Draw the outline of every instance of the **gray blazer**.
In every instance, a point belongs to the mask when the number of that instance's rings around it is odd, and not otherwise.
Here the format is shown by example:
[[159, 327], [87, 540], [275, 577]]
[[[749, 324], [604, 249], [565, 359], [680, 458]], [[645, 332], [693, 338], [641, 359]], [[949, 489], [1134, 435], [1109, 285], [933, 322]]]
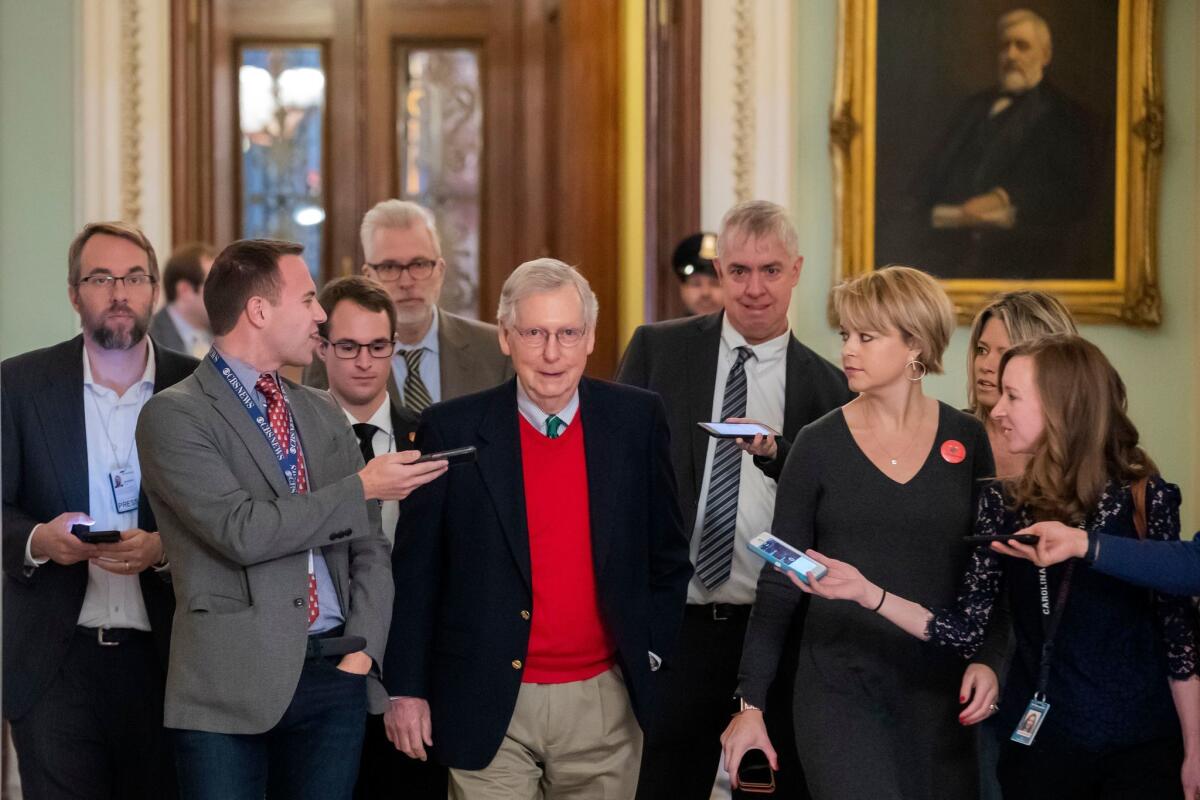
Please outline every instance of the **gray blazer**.
[[155, 513], [171, 567], [176, 603], [165, 699], [166, 727], [240, 734], [264, 733], [280, 720], [295, 692], [305, 656], [307, 637], [307, 550], [318, 547], [323, 551], [346, 619], [346, 634], [364, 636], [378, 675], [389, 629], [393, 592], [388, 543], [382, 532], [377, 504], [364, 501], [358, 471], [364, 462], [344, 415], [328, 394], [285, 381], [291, 410], [302, 440], [310, 492], [293, 496], [265, 439], [211, 362], [204, 362], [190, 377], [153, 397], [140, 414], [136, 435], [146, 494]]
[[[496, 325], [461, 317], [437, 308], [439, 316], [438, 334], [441, 388], [441, 402], [494, 387], [506, 381], [514, 374], [510, 360], [499, 348]], [[315, 358], [304, 374], [304, 383], [317, 388], [328, 388], [328, 380], [324, 364]], [[388, 390], [394, 406], [403, 407], [403, 396], [391, 372], [388, 379]]]
[[172, 350], [191, 355], [165, 306], [154, 314], [150, 325], [149, 332], [155, 343]]

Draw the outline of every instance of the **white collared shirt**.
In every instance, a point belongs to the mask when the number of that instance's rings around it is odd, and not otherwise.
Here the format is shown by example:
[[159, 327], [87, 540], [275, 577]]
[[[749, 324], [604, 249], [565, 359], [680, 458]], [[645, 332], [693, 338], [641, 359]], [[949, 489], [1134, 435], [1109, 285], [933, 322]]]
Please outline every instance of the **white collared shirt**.
[[[529, 396], [518, 377], [517, 382], [517, 403], [520, 414], [538, 431], [543, 435], [547, 435], [546, 422], [551, 415], [542, 410]], [[579, 408], [579, 402], [578, 387], [562, 410], [553, 415], [557, 417], [564, 423], [559, 435], [572, 423]]]
[[[83, 352], [84, 417], [85, 423], [89, 490], [89, 514], [95, 522], [91, 530], [125, 530], [137, 528], [138, 511], [117, 512], [110, 474], [119, 468], [130, 467], [141, 478], [134, 433], [140, 411], [153, 393], [156, 370], [153, 345], [147, 337], [147, 364], [141, 378], [122, 395], [95, 382], [86, 347]], [[77, 624], [89, 627], [130, 628], [149, 631], [150, 625], [138, 575], [122, 575], [109, 572], [89, 562], [87, 587]]]
[[[372, 439], [372, 447], [376, 456], [396, 451], [394, 430], [392, 424], [390, 396], [385, 391], [380, 405], [366, 422], [377, 427]], [[395, 532], [399, 517], [399, 501], [390, 500], [381, 502], [381, 514], [383, 531], [390, 545], [394, 543]], [[359, 420], [343, 409], [344, 413], [351, 425], [358, 424]]]
[[[760, 532], [771, 530], [777, 484], [755, 466], [751, 455], [742, 453], [735, 540], [730, 579], [713, 591], [709, 592], [695, 576], [688, 587], [688, 602], [695, 604], [716, 602], [751, 605], [755, 599], [757, 580], [763, 562], [746, 548], [746, 543]], [[786, 356], [791, 335], [790, 330], [773, 339], [756, 345], [748, 345], [744, 337], [734, 329], [726, 314], [723, 321], [714, 386], [711, 420], [721, 420], [725, 388], [729, 371], [736, 359], [735, 349], [741, 346], [750, 346], [755, 355], [744, 362], [747, 384], [746, 416], [779, 431], [783, 431], [786, 390]], [[704, 471], [690, 553], [692, 562], [696, 563], [703, 528], [716, 439], [709, 438]]]
[[430, 327], [423, 339], [414, 345], [397, 342], [395, 354], [392, 359], [392, 368], [397, 387], [403, 396], [404, 382], [408, 374], [407, 363], [399, 351], [424, 348], [418, 370], [421, 378], [433, 403], [441, 402], [440, 357], [438, 338], [440, 322], [440, 310], [435, 307]]
[[173, 306], [168, 304], [166, 308], [168, 314], [181, 338], [186, 351], [197, 358], [203, 358], [212, 344], [213, 338], [210, 332], [192, 326]]

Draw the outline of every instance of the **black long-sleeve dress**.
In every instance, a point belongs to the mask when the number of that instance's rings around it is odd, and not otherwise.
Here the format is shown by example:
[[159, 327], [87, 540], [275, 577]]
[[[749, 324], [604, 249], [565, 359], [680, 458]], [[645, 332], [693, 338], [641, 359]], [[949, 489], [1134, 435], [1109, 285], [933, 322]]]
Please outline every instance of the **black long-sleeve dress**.
[[[857, 604], [813, 598], [805, 619], [795, 693], [795, 722], [799, 753], [814, 800], [902, 798], [906, 800], [952, 800], [977, 797], [977, 772], [973, 734], [958, 723], [958, 694], [965, 663], [951, 651], [922, 642]], [[939, 403], [938, 433], [921, 469], [908, 483], [899, 484], [878, 470], [856, 444], [840, 408], [808, 426], [797, 437], [780, 478], [772, 533], [800, 549], [814, 547], [826, 555], [854, 564], [871, 580], [899, 595], [931, 607], [953, 604], [971, 549], [961, 538], [972, 532], [978, 491], [995, 472], [987, 436], [978, 419]], [[762, 705], [777, 666], [783, 641], [803, 596], [784, 575], [766, 567], [761, 575], [741, 661], [740, 692], [751, 704]], [[978, 656], [999, 673], [998, 652]]]

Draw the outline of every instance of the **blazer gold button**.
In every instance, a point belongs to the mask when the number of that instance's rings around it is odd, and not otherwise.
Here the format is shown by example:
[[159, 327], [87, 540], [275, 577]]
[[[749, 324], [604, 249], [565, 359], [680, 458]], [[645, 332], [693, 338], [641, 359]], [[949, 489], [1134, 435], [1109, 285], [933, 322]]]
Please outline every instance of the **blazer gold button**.
[[511, 663], [512, 668], [515, 670], [520, 670], [522, 667], [522, 661], [517, 659], [513, 659]]
[[304, 602], [303, 598], [295, 598], [293, 601], [293, 605], [298, 608], [302, 607], [304, 606]]
[[520, 613], [521, 618], [527, 621], [531, 619], [531, 613], [527, 610], [522, 610]]

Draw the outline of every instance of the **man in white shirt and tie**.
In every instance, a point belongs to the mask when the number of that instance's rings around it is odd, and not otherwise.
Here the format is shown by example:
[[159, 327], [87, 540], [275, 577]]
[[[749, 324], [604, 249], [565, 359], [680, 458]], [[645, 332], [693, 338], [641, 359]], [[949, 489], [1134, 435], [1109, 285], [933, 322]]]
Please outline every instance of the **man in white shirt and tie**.
[[[395, 305], [382, 286], [362, 275], [332, 280], [317, 297], [328, 318], [318, 326], [322, 339], [316, 356], [324, 364], [331, 392], [345, 413], [355, 433], [365, 461], [384, 453], [414, 449], [412, 441], [419, 420], [418, 415], [399, 403], [389, 402], [389, 383], [396, 323]], [[355, 797], [360, 799], [392, 797], [400, 786], [410, 798], [446, 797], [446, 770], [432, 762], [416, 761], [397, 751], [387, 739], [380, 714], [389, 702], [382, 685], [372, 680], [369, 685], [372, 714], [368, 721]], [[400, 501], [381, 502], [382, 529], [390, 544], [394, 542], [400, 511]]]

